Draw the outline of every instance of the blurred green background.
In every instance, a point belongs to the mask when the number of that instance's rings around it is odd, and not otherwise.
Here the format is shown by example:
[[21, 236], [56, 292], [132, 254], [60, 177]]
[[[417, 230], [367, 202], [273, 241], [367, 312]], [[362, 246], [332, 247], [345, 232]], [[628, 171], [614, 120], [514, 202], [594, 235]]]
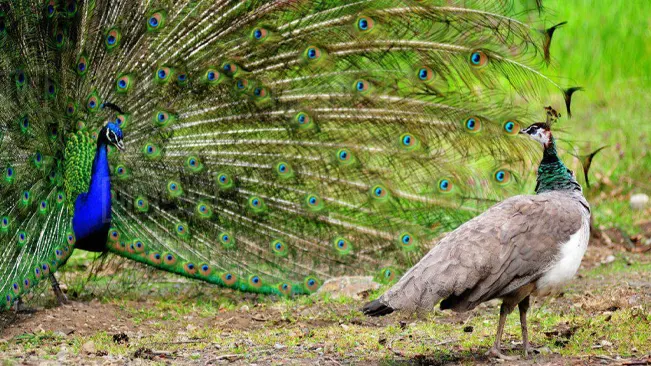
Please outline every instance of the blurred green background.
[[[562, 136], [574, 142], [575, 151], [567, 151], [565, 159], [575, 171], [581, 171], [577, 160], [571, 162], [567, 153], [584, 154], [604, 145], [610, 146], [595, 157], [589, 177], [593, 187], [585, 192], [593, 207], [595, 226], [609, 227], [616, 226], [629, 233], [637, 232], [642, 221], [649, 220], [649, 211], [632, 211], [629, 207], [629, 196], [633, 193], [651, 194], [651, 86], [651, 1], [643, 0], [610, 1], [606, 0], [544, 0], [545, 11], [546, 27], [564, 21], [569, 22], [557, 31], [553, 38], [551, 50], [553, 62], [546, 74], [559, 78], [562, 85], [585, 87], [585, 91], [576, 93], [572, 103], [573, 119], [563, 119], [560, 126], [566, 133]], [[554, 105], [561, 105], [560, 98]]]

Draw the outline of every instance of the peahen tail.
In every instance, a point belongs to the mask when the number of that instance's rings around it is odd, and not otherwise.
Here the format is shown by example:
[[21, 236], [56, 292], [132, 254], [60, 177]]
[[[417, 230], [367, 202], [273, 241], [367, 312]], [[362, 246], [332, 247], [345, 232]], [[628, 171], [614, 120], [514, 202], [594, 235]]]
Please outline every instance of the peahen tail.
[[[326, 0], [111, 1], [23, 0], [0, 2], [0, 165], [3, 169], [0, 199], [0, 291], [9, 303], [66, 261], [75, 246], [91, 250], [105, 250], [164, 270], [245, 291], [286, 294], [314, 292], [326, 278], [339, 275], [372, 274], [387, 282], [419, 259], [431, 239], [480, 212], [485, 204], [522, 190], [533, 149], [516, 135], [521, 125], [531, 122], [524, 100], [538, 110], [541, 98], [564, 89], [538, 71], [547, 57], [552, 32], [512, 18], [512, 4], [506, 1]], [[116, 150], [124, 139], [125, 152]]]

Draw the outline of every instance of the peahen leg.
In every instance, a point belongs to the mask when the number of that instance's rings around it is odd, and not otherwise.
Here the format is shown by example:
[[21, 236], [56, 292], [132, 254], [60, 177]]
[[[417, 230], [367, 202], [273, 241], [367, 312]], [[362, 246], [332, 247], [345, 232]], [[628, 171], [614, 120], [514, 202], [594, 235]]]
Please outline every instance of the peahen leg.
[[59, 304], [63, 305], [64, 304], [68, 304], [68, 300], [66, 296], [62, 291], [56, 278], [53, 273], [50, 273], [50, 278], [52, 286], [53, 291], [56, 296], [59, 303]]
[[511, 313], [515, 307], [515, 306], [505, 301], [501, 304], [500, 311], [500, 317], [497, 332], [496, 338], [495, 342], [493, 346], [488, 352], [488, 354], [505, 360], [515, 360], [519, 357], [513, 356], [507, 356], [501, 353], [500, 349], [501, 343], [501, 339], [506, 319], [509, 313]]
[[530, 297], [528, 296], [518, 304], [520, 316], [520, 320], [522, 333], [524, 356], [527, 357], [529, 352], [533, 350], [529, 345], [527, 324], [526, 319], [526, 314], [528, 310], [530, 303]]

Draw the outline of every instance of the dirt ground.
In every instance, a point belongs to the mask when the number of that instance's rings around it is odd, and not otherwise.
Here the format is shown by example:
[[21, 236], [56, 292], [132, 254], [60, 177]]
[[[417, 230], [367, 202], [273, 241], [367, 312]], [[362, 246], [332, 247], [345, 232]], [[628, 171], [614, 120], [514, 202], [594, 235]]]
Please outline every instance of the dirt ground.
[[[530, 311], [532, 342], [541, 352], [528, 358], [505, 362], [484, 356], [493, 339], [499, 308], [497, 300], [487, 303], [470, 312], [461, 314], [437, 310], [430, 314], [395, 314], [381, 318], [365, 318], [358, 310], [369, 294], [356, 299], [338, 300], [318, 298], [294, 300], [268, 299], [199, 286], [183, 294], [177, 303], [167, 294], [143, 294], [123, 300], [114, 300], [98, 297], [87, 300], [72, 300], [69, 305], [40, 307], [30, 314], [1, 313], [0, 358], [7, 364], [228, 364], [319, 364], [328, 365], [351, 364], [516, 364], [565, 365], [604, 364], [637, 365], [651, 364], [651, 314], [651, 252], [643, 237], [629, 238], [614, 229], [595, 237], [585, 257], [578, 277], [564, 293], [552, 298], [536, 300]], [[517, 316], [511, 315], [502, 346], [513, 357], [522, 353]], [[200, 305], [204, 296], [226, 298], [226, 302]]]

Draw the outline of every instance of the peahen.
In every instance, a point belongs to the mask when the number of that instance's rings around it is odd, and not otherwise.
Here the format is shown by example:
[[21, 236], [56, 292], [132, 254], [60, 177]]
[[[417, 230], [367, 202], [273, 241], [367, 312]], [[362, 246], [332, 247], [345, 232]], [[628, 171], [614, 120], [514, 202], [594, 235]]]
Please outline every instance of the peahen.
[[362, 312], [370, 316], [382, 316], [397, 310], [431, 309], [440, 302], [440, 308], [463, 312], [474, 308], [481, 303], [496, 298], [502, 299], [496, 340], [490, 351], [492, 355], [509, 359], [500, 352], [500, 342], [507, 315], [519, 306], [524, 355], [530, 351], [526, 316], [531, 296], [544, 296], [556, 291], [576, 274], [588, 245], [590, 229], [590, 207], [582, 193], [582, 189], [572, 173], [558, 157], [556, 143], [551, 131], [551, 124], [559, 115], [549, 106], [547, 122], [536, 123], [520, 131], [542, 145], [544, 152], [538, 170], [536, 195], [519, 195], [502, 201], [449, 234], [443, 239], [380, 298], [365, 305]]
[[549, 45], [555, 29], [512, 19], [513, 5], [509, 1], [323, 0], [110, 1], [0, 0], [0, 268], [0, 291], [5, 309], [48, 276], [57, 287], [53, 273], [64, 264], [75, 249], [113, 253], [176, 274], [245, 291], [281, 294], [313, 293], [325, 279], [339, 275], [372, 274], [387, 282], [418, 261], [433, 238], [472, 217], [497, 200], [523, 190], [535, 150], [515, 134], [531, 120], [525, 101], [538, 109], [543, 98], [557, 91], [564, 93], [568, 109], [574, 87], [565, 90], [538, 70], [549, 58]]

